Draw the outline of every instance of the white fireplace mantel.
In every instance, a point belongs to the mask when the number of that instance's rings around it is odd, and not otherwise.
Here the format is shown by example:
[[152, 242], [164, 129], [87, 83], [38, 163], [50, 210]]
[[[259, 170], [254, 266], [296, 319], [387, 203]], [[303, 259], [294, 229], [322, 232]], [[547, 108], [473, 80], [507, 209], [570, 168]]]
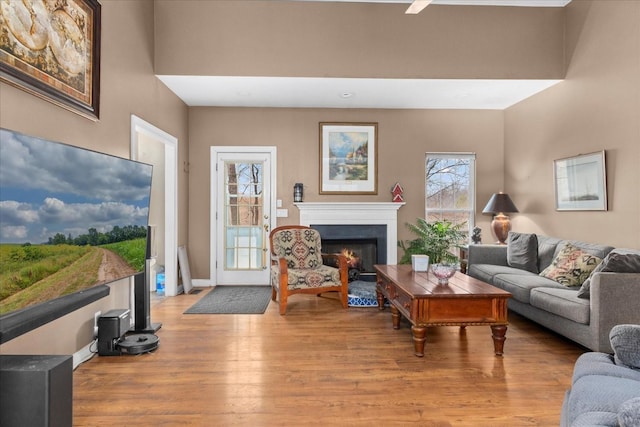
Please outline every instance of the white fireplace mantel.
[[397, 210], [406, 203], [390, 202], [303, 202], [294, 203], [300, 211], [300, 224], [308, 226], [313, 225], [364, 225], [381, 224], [386, 225], [387, 255], [387, 264], [397, 264]]

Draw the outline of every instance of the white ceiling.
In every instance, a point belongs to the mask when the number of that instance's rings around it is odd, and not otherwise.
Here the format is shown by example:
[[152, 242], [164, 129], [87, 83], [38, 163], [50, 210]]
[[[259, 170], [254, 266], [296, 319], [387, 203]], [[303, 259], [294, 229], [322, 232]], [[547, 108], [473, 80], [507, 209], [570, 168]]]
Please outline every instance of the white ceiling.
[[504, 109], [555, 84], [561, 80], [494, 80], [374, 79], [259, 77], [181, 76], [157, 76], [189, 106], [264, 107], [321, 108], [468, 109]]
[[[454, 109], [505, 109], [561, 81], [557, 80], [488, 80], [466, 79], [388, 79], [273, 77], [201, 76], [180, 76], [158, 75], [160, 79], [189, 106], [249, 107], [332, 108]], [[563, 7], [572, 0], [433, 0], [433, 4], [466, 5], [532, 6]], [[394, 3], [411, 3], [412, 0], [294, 0], [299, 1], [340, 1]]]

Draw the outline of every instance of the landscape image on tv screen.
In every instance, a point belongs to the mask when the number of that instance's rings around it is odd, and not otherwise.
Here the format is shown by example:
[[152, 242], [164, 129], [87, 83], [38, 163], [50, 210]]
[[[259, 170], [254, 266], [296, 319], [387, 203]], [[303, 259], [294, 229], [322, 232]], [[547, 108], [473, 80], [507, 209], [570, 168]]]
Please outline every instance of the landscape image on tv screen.
[[134, 161], [21, 134], [7, 129], [0, 129], [0, 316], [8, 313], [80, 291], [96, 285], [110, 282], [144, 271], [152, 166]]

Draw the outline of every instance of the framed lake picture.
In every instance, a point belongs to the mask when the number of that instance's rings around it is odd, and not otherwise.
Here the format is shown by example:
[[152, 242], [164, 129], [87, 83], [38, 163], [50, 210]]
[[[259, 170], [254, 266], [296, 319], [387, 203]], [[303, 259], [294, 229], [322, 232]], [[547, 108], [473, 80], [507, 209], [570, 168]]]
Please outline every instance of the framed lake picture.
[[31, 1], [4, 0], [0, 2], [0, 80], [83, 116], [95, 120], [99, 118], [100, 50], [100, 34], [101, 6], [98, 0]]
[[372, 195], [377, 194], [377, 123], [336, 123], [320, 122], [320, 194], [347, 194]]
[[575, 156], [554, 161], [554, 174], [556, 201], [556, 210], [560, 211], [567, 210], [607, 210], [606, 170], [605, 163], [605, 151]]

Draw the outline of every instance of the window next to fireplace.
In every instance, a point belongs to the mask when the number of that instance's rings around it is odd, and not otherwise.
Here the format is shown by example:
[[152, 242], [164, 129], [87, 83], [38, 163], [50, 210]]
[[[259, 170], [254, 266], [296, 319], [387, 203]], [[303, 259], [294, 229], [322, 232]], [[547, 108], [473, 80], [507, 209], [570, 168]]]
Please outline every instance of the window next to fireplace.
[[311, 227], [319, 231], [321, 236], [323, 253], [341, 253], [345, 250], [347, 257], [351, 254], [356, 257], [354, 268], [359, 271], [359, 280], [375, 281], [375, 272], [373, 266], [375, 264], [386, 264], [387, 258], [386, 250], [387, 246], [387, 234], [386, 225], [313, 225], [312, 223]]

